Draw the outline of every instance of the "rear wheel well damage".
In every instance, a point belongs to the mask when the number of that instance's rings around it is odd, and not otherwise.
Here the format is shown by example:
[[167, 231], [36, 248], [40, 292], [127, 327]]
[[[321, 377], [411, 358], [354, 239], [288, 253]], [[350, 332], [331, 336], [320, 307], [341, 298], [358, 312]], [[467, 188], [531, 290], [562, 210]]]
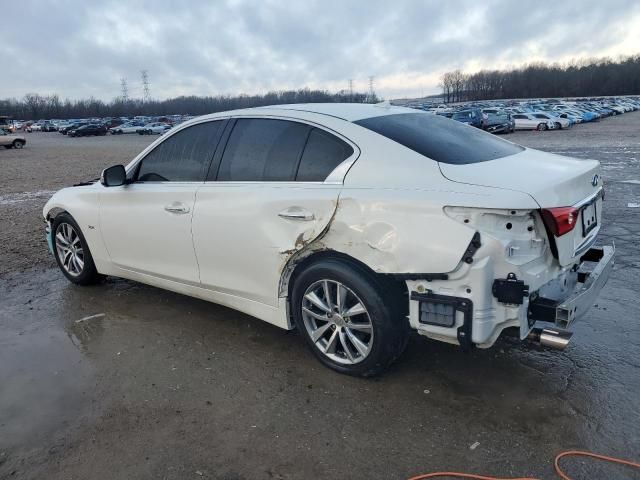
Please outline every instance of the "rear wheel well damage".
[[323, 250], [312, 252], [301, 252], [298, 256], [291, 258], [283, 272], [280, 284], [279, 293], [279, 297], [286, 297], [289, 303], [292, 297], [292, 290], [297, 277], [307, 268], [312, 265], [327, 260], [336, 260], [340, 262], [348, 264], [360, 272], [378, 288], [385, 293], [387, 298], [395, 303], [404, 317], [408, 316], [408, 290], [405, 281], [390, 275], [378, 273], [362, 262], [346, 254], [332, 250]]

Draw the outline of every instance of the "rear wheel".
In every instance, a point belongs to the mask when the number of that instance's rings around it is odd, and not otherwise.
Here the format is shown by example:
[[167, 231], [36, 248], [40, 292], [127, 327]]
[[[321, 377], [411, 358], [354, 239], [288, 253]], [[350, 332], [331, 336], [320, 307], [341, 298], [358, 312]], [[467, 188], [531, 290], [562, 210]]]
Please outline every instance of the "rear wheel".
[[325, 365], [341, 373], [365, 377], [379, 374], [401, 354], [407, 343], [409, 327], [400, 307], [403, 296], [399, 293], [395, 296], [388, 293], [392, 289], [386, 288], [372, 275], [362, 269], [337, 259], [327, 259], [313, 264], [305, 269], [295, 280], [292, 293], [292, 308], [296, 325], [315, 356]]
[[548, 127], [545, 123], [541, 123], [537, 126], [537, 130], [540, 131], [544, 131], [548, 129]]
[[560, 130], [561, 128], [562, 130], [562, 125], [558, 122], [555, 122], [556, 129]]
[[54, 255], [57, 263], [60, 269], [67, 279], [74, 283], [82, 285], [89, 285], [99, 282], [103, 277], [97, 271], [86, 241], [79, 227], [71, 215], [67, 213], [62, 213], [55, 217], [52, 227], [52, 237], [54, 248]]

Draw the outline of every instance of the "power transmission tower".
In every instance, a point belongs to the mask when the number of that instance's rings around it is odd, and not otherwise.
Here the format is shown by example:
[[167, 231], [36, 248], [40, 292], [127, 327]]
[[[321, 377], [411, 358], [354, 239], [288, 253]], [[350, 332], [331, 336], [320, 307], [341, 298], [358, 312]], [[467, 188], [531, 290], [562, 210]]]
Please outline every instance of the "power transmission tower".
[[144, 102], [146, 102], [150, 101], [151, 97], [150, 96], [150, 86], [148, 76], [148, 71], [146, 70], [142, 70], [141, 73], [143, 88], [143, 98]]
[[349, 101], [352, 102], [353, 102], [353, 79], [349, 79], [348, 83], [349, 87]]
[[128, 94], [128, 90], [127, 81], [124, 77], [120, 79], [121, 87], [122, 101], [126, 103], [129, 99]]
[[375, 76], [369, 76], [369, 101], [372, 102], [374, 101], [375, 94], [374, 93], [374, 84]]

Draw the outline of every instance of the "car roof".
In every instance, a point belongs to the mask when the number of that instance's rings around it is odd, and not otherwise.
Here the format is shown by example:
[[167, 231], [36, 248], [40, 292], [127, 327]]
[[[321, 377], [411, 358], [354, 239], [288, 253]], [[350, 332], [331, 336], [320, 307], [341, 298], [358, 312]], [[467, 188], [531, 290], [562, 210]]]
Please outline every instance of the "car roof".
[[235, 115], [266, 114], [265, 110], [272, 111], [286, 111], [291, 114], [297, 112], [311, 113], [329, 116], [351, 122], [357, 121], [362, 119], [392, 114], [411, 113], [428, 114], [419, 110], [404, 107], [392, 106], [387, 103], [377, 104], [335, 103], [309, 103], [305, 104], [288, 104], [267, 106], [227, 111], [205, 116], [213, 118], [224, 116]]

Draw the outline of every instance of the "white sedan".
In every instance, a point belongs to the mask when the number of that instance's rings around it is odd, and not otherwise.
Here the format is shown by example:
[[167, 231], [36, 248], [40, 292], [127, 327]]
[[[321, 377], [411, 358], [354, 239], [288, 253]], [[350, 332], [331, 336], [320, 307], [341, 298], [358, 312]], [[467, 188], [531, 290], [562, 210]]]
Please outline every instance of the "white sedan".
[[598, 161], [573, 159], [521, 147], [446, 118], [406, 108], [357, 104], [309, 104], [248, 109], [209, 115], [185, 122], [151, 144], [125, 167], [119, 164], [102, 171], [101, 180], [59, 190], [44, 206], [48, 243], [62, 273], [73, 283], [85, 285], [97, 282], [105, 275], [118, 276], [225, 305], [286, 329], [297, 328], [319, 361], [342, 373], [366, 376], [380, 372], [403, 352], [411, 328], [422, 335], [467, 349], [491, 347], [502, 333], [561, 349], [572, 335], [565, 328], [589, 309], [607, 279], [613, 263], [613, 247], [593, 247], [602, 222], [602, 186]]
[[569, 119], [561, 117], [547, 113], [541, 112], [535, 112], [531, 114], [535, 119], [542, 119], [547, 120], [554, 123], [555, 129], [565, 129], [570, 128], [572, 123]]
[[555, 129], [556, 125], [551, 120], [535, 118], [533, 114], [529, 113], [518, 113], [511, 116], [514, 121], [516, 130], [537, 130], [542, 131]]
[[153, 122], [140, 127], [136, 130], [138, 134], [144, 135], [156, 134], [160, 135], [164, 134], [167, 130], [171, 129], [171, 125], [166, 123], [158, 122]]
[[135, 124], [127, 123], [109, 129], [110, 133], [115, 135], [122, 134], [129, 134], [136, 133], [143, 126], [139, 124]]

